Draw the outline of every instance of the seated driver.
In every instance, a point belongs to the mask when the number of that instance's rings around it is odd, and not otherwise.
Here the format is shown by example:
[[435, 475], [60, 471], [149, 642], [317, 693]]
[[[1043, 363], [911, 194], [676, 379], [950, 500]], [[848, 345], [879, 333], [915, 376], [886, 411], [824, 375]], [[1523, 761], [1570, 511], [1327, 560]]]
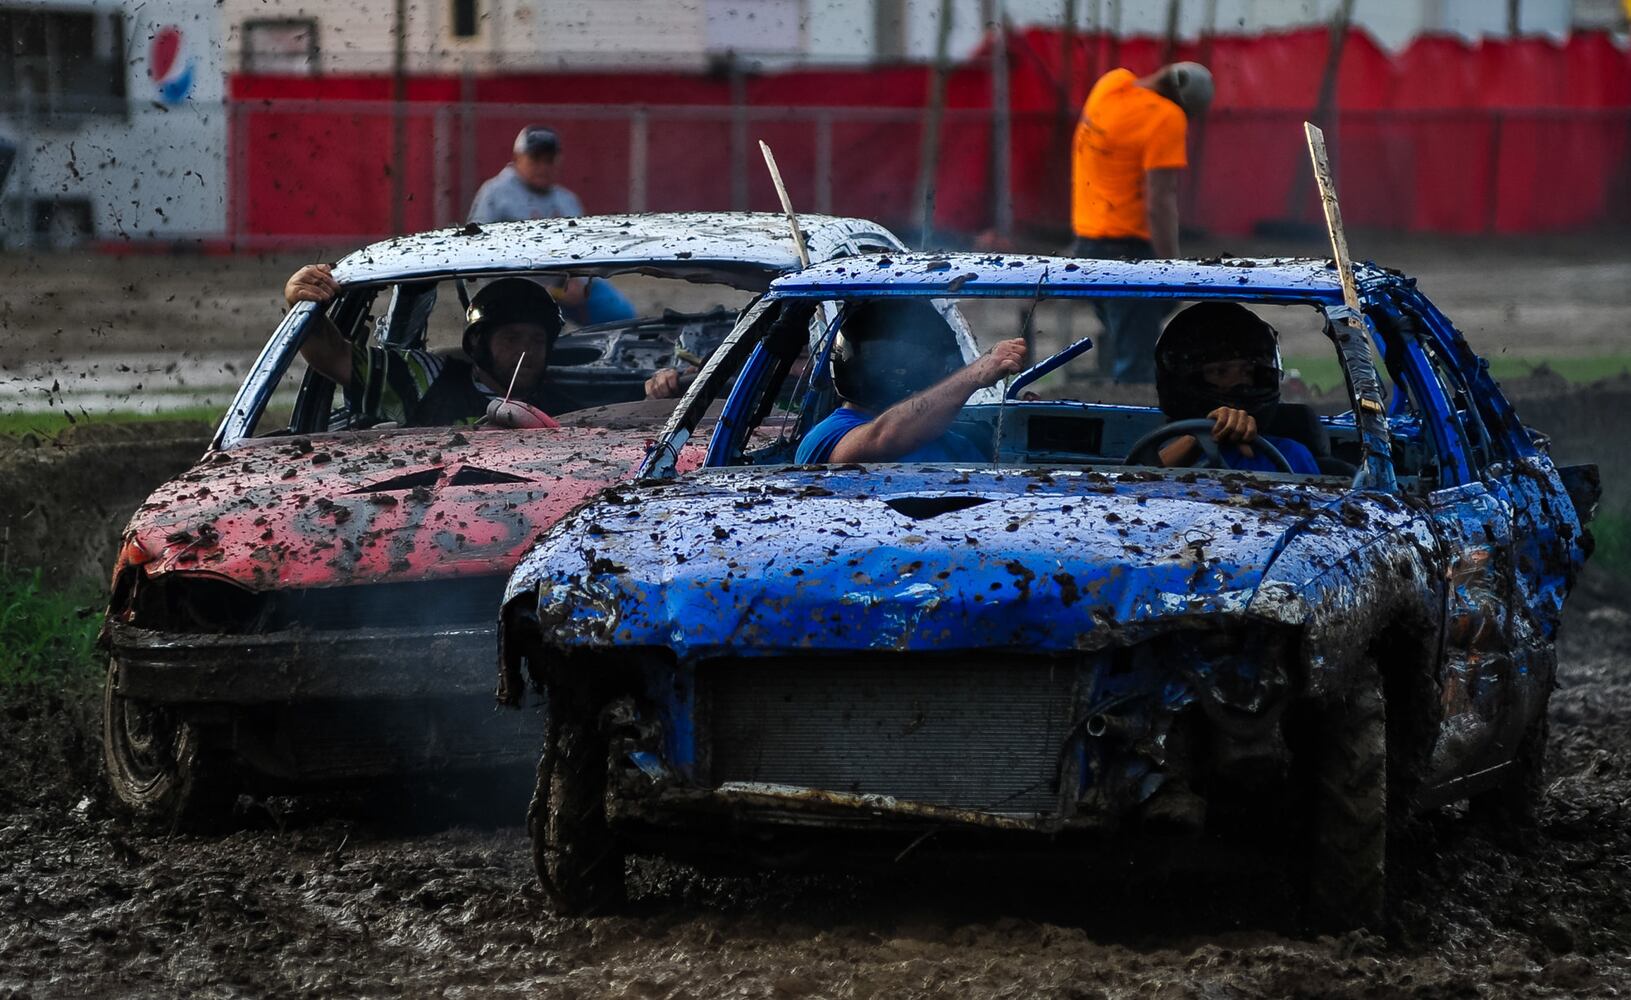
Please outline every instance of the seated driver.
[[973, 462], [985, 459], [981, 449], [949, 428], [972, 393], [1020, 371], [1027, 350], [1022, 339], [1006, 340], [964, 367], [956, 338], [945, 318], [926, 300], [883, 299], [852, 306], [830, 352], [830, 376], [842, 404], [807, 433], [796, 451], [797, 464], [888, 462]]
[[[584, 404], [546, 378], [550, 349], [564, 326], [561, 311], [547, 290], [528, 278], [508, 277], [485, 284], [470, 301], [462, 343], [467, 360], [418, 349], [371, 347], [364, 338], [350, 343], [326, 315], [303, 341], [299, 351], [311, 367], [341, 386], [352, 411], [404, 426], [423, 427], [473, 423], [490, 415], [503, 426], [553, 426], [551, 415], [582, 408]], [[285, 301], [291, 306], [300, 301], [327, 302], [340, 292], [329, 265], [315, 264], [300, 268], [285, 285]], [[501, 403], [510, 392], [510, 404]]]
[[[1258, 425], [1269, 420], [1279, 403], [1282, 373], [1277, 330], [1250, 310], [1238, 303], [1202, 302], [1180, 311], [1167, 324], [1156, 345], [1156, 386], [1160, 408], [1170, 421], [1206, 418], [1215, 422], [1210, 435], [1219, 444], [1224, 462], [1233, 470], [1282, 471], [1269, 458], [1253, 449], [1252, 442], [1265, 441], [1280, 451], [1294, 473], [1319, 474], [1317, 463], [1308, 448], [1293, 439], [1259, 434]], [[1185, 435], [1169, 442], [1159, 450], [1160, 465], [1167, 467], [1190, 466], [1203, 452], [1195, 436]]]

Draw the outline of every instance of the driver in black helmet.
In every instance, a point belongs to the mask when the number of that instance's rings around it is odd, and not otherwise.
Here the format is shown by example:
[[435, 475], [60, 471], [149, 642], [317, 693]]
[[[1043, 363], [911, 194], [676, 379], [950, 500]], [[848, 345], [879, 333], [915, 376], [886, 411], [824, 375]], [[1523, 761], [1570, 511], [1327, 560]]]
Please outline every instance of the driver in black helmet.
[[[1156, 384], [1160, 408], [1171, 421], [1206, 418], [1215, 422], [1210, 435], [1220, 445], [1223, 459], [1232, 470], [1281, 471], [1272, 461], [1252, 448], [1252, 443], [1263, 439], [1280, 451], [1294, 473], [1319, 474], [1319, 469], [1309, 449], [1293, 439], [1259, 434], [1258, 425], [1269, 420], [1279, 403], [1282, 373], [1277, 330], [1246, 307], [1230, 302], [1201, 302], [1178, 312], [1167, 324], [1156, 346]], [[1195, 436], [1185, 434], [1162, 447], [1158, 456], [1163, 467], [1191, 466], [1203, 451]]]
[[795, 453], [798, 464], [907, 461], [914, 462], [981, 461], [984, 456], [977, 446], [948, 428], [972, 393], [1019, 371], [1027, 350], [1022, 339], [1005, 340], [968, 365], [962, 365], [955, 335], [943, 316], [927, 301], [912, 299], [871, 300], [851, 307], [830, 353], [831, 378], [842, 404], [806, 434]]
[[[370, 346], [364, 338], [350, 343], [325, 315], [299, 348], [307, 363], [341, 387], [353, 412], [375, 420], [420, 427], [474, 423], [497, 409], [513, 382], [513, 400], [494, 419], [507, 426], [538, 426], [552, 423], [549, 417], [584, 405], [548, 381], [546, 372], [551, 346], [563, 327], [561, 310], [547, 290], [528, 278], [508, 277], [485, 284], [473, 298], [467, 311], [462, 343], [465, 359], [419, 350]], [[327, 302], [340, 292], [329, 265], [303, 266], [287, 282], [284, 296], [291, 307], [299, 301]]]

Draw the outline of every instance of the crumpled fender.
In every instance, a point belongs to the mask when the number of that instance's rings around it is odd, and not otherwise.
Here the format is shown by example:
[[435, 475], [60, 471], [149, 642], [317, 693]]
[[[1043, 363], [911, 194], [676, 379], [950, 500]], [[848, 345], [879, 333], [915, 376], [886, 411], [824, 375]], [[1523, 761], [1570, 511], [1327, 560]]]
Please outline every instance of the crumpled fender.
[[[1387, 494], [1353, 494], [1327, 507], [1286, 538], [1247, 606], [1248, 614], [1303, 630], [1301, 658], [1309, 694], [1319, 697], [1341, 689], [1370, 648], [1379, 627], [1406, 627], [1431, 630], [1434, 637], [1443, 610], [1437, 542], [1426, 514]], [[1341, 523], [1343, 532], [1320, 530], [1322, 524]]]

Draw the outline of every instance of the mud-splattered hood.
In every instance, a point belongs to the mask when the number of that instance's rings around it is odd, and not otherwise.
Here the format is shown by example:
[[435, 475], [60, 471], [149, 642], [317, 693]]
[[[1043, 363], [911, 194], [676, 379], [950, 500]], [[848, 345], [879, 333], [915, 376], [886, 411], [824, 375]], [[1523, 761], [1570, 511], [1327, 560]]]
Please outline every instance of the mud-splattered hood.
[[505, 573], [539, 533], [599, 489], [625, 479], [643, 454], [650, 430], [577, 429], [390, 431], [259, 442], [208, 454], [197, 466], [158, 489], [131, 519], [121, 565], [146, 558], [150, 574], [178, 570], [207, 573], [259, 590]]
[[1272, 564], [1277, 587], [1295, 589], [1409, 515], [1387, 496], [1349, 496], [1341, 487], [1256, 479], [1245, 475], [968, 472], [939, 468], [898, 468], [890, 472], [849, 470], [699, 473], [671, 485], [614, 492], [551, 531], [513, 573], [506, 599], [536, 587], [541, 618], [564, 641], [669, 646], [684, 656], [728, 649], [737, 654], [797, 648], [1092, 648], [1198, 616], [1245, 614]]

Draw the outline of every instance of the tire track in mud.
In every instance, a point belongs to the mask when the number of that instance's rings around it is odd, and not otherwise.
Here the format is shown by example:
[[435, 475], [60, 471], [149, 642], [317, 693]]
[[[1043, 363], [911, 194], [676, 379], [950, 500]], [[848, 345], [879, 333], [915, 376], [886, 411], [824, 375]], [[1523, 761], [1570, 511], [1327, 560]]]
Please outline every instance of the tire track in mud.
[[406, 831], [326, 814], [329, 803], [273, 801], [250, 818], [252, 826], [218, 839], [161, 836], [131, 828], [101, 803], [94, 736], [64, 734], [94, 723], [95, 713], [68, 701], [7, 706], [0, 750], [13, 764], [0, 773], [0, 996], [344, 996], [348, 995], [730, 997], [790, 996], [897, 997], [1600, 996], [1631, 981], [1631, 614], [1588, 580], [1569, 613], [1552, 713], [1550, 793], [1540, 837], [1524, 842], [1502, 837], [1451, 810], [1413, 826], [1414, 875], [1405, 880], [1391, 941], [1360, 933], [1338, 938], [1300, 938], [1271, 914], [1229, 908], [1228, 896], [1274, 895], [1273, 887], [1251, 875], [1188, 891], [1182, 884], [1070, 886], [1046, 877], [987, 888], [955, 871], [887, 878], [779, 876], [713, 879], [676, 866], [639, 861], [628, 915], [590, 919], [555, 919], [535, 886], [521, 829]]

